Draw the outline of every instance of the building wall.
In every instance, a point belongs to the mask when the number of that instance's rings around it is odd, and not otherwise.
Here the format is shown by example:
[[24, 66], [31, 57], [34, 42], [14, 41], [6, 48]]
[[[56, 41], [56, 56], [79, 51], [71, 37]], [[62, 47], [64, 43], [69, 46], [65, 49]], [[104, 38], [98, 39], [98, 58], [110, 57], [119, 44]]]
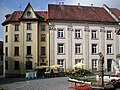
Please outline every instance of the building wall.
[[[73, 69], [73, 65], [75, 65], [75, 59], [79, 59], [83, 60], [83, 64], [84, 62], [87, 66], [85, 67], [90, 70], [92, 70], [92, 59], [97, 59], [97, 65], [98, 63], [99, 57], [98, 53], [101, 52], [103, 53], [104, 57], [104, 69], [107, 69], [107, 59], [112, 59], [110, 60], [116, 59], [116, 53], [118, 53], [118, 51], [116, 47], [118, 47], [118, 42], [116, 45], [117, 36], [116, 38], [115, 27], [117, 26], [111, 25], [106, 25], [96, 24], [92, 24], [74, 23], [66, 23], [54, 22], [54, 28], [57, 30], [50, 30], [50, 52], [52, 52], [52, 54], [50, 54], [50, 64], [57, 64], [57, 60], [60, 59], [64, 59], [64, 66], [66, 70], [68, 70]], [[64, 43], [64, 49], [65, 53], [61, 55], [57, 53], [58, 47], [57, 49], [57, 44], [60, 43]], [[81, 52], [83, 53], [76, 55], [75, 52], [75, 43], [81, 43], [82, 47], [80, 48], [82, 49]], [[59, 28], [63, 28], [64, 30], [64, 38], [57, 38], [57, 33]], [[81, 38], [79, 39], [75, 39], [75, 29], [81, 29]], [[107, 52], [107, 44], [112, 44], [113, 48], [113, 53], [108, 55]], [[98, 49], [97, 54], [92, 54], [92, 44], [96, 44], [98, 45]], [[96, 30], [97, 32], [97, 39], [91, 39], [91, 32], [92, 30]], [[108, 30], [112, 31], [112, 36], [113, 38], [109, 40], [107, 38], [107, 31], [110, 31]], [[73, 26], [71, 30], [68, 30], [69, 25]], [[112, 67], [112, 65], [110, 66]], [[111, 69], [112, 72], [112, 68]], [[98, 68], [98, 65], [97, 66]]]

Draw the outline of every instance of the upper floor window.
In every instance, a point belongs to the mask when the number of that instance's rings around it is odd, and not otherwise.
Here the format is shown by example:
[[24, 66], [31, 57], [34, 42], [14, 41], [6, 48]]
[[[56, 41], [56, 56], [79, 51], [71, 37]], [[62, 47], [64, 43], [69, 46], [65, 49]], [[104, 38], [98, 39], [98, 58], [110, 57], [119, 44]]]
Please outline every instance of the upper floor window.
[[6, 35], [5, 38], [5, 42], [8, 42], [8, 35]]
[[19, 61], [14, 61], [14, 68], [15, 70], [19, 70]]
[[81, 38], [81, 30], [80, 29], [76, 29], [75, 32], [75, 38]]
[[45, 47], [43, 45], [41, 48], [41, 55], [45, 55], [46, 54], [45, 51]]
[[19, 47], [14, 47], [14, 54], [15, 56], [19, 56]]
[[32, 39], [32, 34], [31, 33], [27, 33], [27, 41], [31, 41]]
[[46, 27], [45, 25], [41, 25], [41, 31], [45, 31]]
[[97, 54], [98, 52], [98, 45], [96, 44], [92, 44], [92, 54]]
[[75, 54], [80, 54], [81, 52], [81, 44], [75, 44]]
[[30, 11], [28, 11], [27, 14], [28, 17], [31, 17], [32, 16]]
[[60, 44], [58, 44], [58, 54], [63, 54], [64, 52], [64, 44], [62, 43]]
[[19, 31], [19, 25], [15, 25], [15, 31]]
[[107, 54], [112, 54], [113, 52], [112, 44], [108, 44], [107, 47]]
[[15, 34], [14, 39], [14, 41], [19, 41], [19, 34]]
[[8, 47], [5, 47], [5, 55], [8, 56]]
[[31, 55], [31, 46], [27, 46], [27, 55]]
[[107, 39], [112, 39], [112, 31], [107, 31]]
[[6, 26], [6, 30], [4, 31], [8, 32], [8, 26]]
[[27, 23], [27, 29], [32, 29], [32, 24], [31, 23]]
[[97, 37], [97, 31], [96, 30], [92, 30], [91, 34], [91, 38], [94, 39], [98, 38]]
[[45, 34], [41, 34], [41, 41], [45, 41], [46, 35]]
[[58, 38], [63, 38], [64, 36], [64, 30], [62, 29], [58, 29]]

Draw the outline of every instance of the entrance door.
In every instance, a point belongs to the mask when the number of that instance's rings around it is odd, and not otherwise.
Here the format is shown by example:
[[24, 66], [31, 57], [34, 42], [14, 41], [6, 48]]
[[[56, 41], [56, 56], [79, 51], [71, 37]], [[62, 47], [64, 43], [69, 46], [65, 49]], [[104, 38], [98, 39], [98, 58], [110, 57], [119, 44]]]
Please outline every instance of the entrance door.
[[111, 72], [112, 60], [113, 59], [107, 59], [107, 71], [110, 72]]

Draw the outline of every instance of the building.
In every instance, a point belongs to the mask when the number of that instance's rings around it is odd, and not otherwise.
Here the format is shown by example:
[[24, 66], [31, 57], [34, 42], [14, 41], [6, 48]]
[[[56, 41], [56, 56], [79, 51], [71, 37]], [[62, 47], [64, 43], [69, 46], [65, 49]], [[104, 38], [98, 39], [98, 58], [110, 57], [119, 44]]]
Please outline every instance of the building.
[[4, 54], [5, 52], [4, 59], [4, 75], [7, 77], [16, 75], [24, 75], [26, 71], [31, 70], [33, 70], [35, 66], [44, 65], [49, 65], [49, 33], [47, 19], [47, 11], [34, 11], [30, 3], [29, 3], [25, 9], [24, 11], [16, 11], [11, 14], [8, 14], [4, 17], [6, 17], [6, 19], [2, 24], [4, 27]]
[[4, 74], [3, 73], [3, 41], [0, 41], [0, 75]]
[[59, 64], [64, 66], [65, 70], [69, 70], [73, 69], [73, 65], [74, 65], [79, 62], [86, 64], [86, 69], [90, 70], [91, 71], [97, 71], [98, 69], [98, 63], [99, 57], [98, 53], [101, 52], [103, 53], [104, 57], [104, 70], [108, 72], [112, 72], [113, 70], [113, 60], [116, 60], [116, 54], [120, 53], [119, 52], [119, 38], [118, 34], [115, 33], [119, 31], [119, 23], [118, 25], [119, 19], [116, 14], [119, 14], [114, 12], [116, 12], [116, 11], [110, 8], [105, 5], [102, 6], [104, 7], [94, 7], [92, 4], [91, 6], [69, 5], [60, 4], [60, 5], [49, 4], [48, 7], [48, 17], [50, 28], [50, 52], [53, 52], [51, 53], [50, 54], [50, 65], [55, 64]]

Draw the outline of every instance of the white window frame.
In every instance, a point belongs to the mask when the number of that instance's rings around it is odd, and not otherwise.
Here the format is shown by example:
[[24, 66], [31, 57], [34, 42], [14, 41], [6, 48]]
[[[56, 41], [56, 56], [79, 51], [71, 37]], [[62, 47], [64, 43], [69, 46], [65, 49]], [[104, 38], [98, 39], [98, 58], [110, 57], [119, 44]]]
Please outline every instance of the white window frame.
[[60, 38], [64, 38], [64, 29], [60, 29], [59, 27], [57, 34], [57, 37]]
[[92, 59], [92, 71], [98, 71], [98, 59]]
[[27, 41], [31, 41], [32, 39], [32, 33], [27, 33]]
[[107, 54], [113, 54], [113, 45], [111, 44], [107, 44]]
[[75, 29], [75, 38], [78, 38], [76, 39], [81, 38], [81, 29]]
[[75, 59], [75, 64], [79, 63], [83, 63], [83, 59]]
[[107, 31], [107, 39], [113, 39], [112, 33], [113, 35], [112, 31]]
[[98, 37], [98, 36], [97, 32], [98, 34], [97, 30], [91, 30], [91, 38], [93, 39], [97, 39]]
[[[57, 53], [60, 54], [64, 54], [64, 43], [58, 43], [57, 48], [58, 49]], [[60, 50], [60, 51], [59, 52], [59, 50]]]
[[[93, 54], [97, 54], [98, 52], [98, 44], [92, 44], [92, 51], [91, 49], [92, 53]], [[93, 45], [94, 45], [94, 46], [93, 47]]]
[[60, 65], [64, 66], [64, 59], [57, 59], [57, 64]]
[[81, 54], [82, 52], [82, 47], [81, 43], [75, 43], [75, 54]]

